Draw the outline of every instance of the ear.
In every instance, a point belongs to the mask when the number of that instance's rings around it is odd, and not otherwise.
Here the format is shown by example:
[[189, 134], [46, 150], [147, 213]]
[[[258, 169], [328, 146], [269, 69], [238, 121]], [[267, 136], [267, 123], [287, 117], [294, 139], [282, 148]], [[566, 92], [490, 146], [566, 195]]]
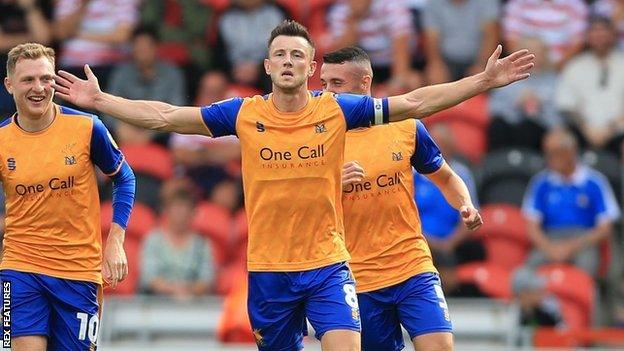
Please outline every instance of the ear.
[[268, 59], [264, 59], [264, 63], [262, 64], [264, 64], [265, 72], [267, 75], [270, 75], [271, 71], [270, 73], [270, 66], [269, 61]]
[[9, 76], [5, 77], [4, 82], [5, 87], [9, 94], [13, 94], [12, 90], [12, 86], [9, 77], [7, 77]]
[[310, 64], [310, 69], [308, 73], [308, 74], [310, 77], [314, 75], [315, 72], [317, 67], [317, 61], [313, 60], [312, 60]]
[[372, 77], [369, 75], [364, 75], [361, 82], [363, 90], [364, 91], [368, 91], [371, 89], [372, 81]]

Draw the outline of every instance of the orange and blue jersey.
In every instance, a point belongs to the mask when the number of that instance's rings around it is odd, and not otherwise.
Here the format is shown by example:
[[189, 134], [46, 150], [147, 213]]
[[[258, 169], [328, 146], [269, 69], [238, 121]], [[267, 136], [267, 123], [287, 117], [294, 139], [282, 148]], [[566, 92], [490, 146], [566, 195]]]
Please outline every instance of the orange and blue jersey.
[[6, 197], [6, 226], [4, 238], [3, 256], [0, 269], [41, 274], [57, 278], [90, 282], [101, 284], [102, 245], [101, 241], [99, 196], [94, 165], [114, 180], [113, 192], [114, 222], [126, 228], [134, 197], [134, 175], [102, 122], [95, 116], [54, 104], [55, 114], [53, 122], [44, 130], [32, 133], [24, 131], [19, 125], [19, 116], [15, 115], [0, 124], [0, 177]]
[[344, 241], [341, 199], [341, 170], [344, 157], [345, 132], [349, 129], [387, 122], [388, 116], [387, 99], [376, 99], [366, 96], [310, 92], [307, 104], [302, 110], [292, 113], [280, 112], [274, 105], [272, 95], [232, 99], [201, 108], [202, 118], [214, 137], [235, 134], [241, 140], [243, 181], [246, 207], [249, 224], [248, 266], [249, 271], [300, 271], [319, 268], [350, 259]]
[[428, 272], [436, 272], [427, 243], [421, 231], [421, 225], [418, 211], [413, 199], [414, 192], [412, 166], [421, 173], [431, 173], [437, 171], [444, 162], [440, 151], [421, 122], [410, 119], [401, 122], [388, 124], [365, 129], [350, 131], [347, 135], [345, 154], [346, 161], [358, 161], [365, 171], [365, 178], [360, 182], [347, 186], [343, 191], [343, 202], [345, 217], [345, 232], [347, 247], [352, 257], [350, 264], [356, 280], [358, 293], [372, 291], [398, 284], [418, 274]]

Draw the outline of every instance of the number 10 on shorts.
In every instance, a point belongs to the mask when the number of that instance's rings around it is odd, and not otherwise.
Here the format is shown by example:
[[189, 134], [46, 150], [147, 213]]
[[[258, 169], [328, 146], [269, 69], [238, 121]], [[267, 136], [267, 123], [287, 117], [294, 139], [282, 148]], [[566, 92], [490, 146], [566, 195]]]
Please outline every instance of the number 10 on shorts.
[[78, 340], [84, 340], [88, 337], [89, 341], [92, 343], [96, 343], [98, 335], [99, 323], [99, 318], [97, 314], [94, 315], [89, 318], [89, 316], [87, 313], [77, 312], [77, 318], [80, 322], [80, 327], [78, 335]]

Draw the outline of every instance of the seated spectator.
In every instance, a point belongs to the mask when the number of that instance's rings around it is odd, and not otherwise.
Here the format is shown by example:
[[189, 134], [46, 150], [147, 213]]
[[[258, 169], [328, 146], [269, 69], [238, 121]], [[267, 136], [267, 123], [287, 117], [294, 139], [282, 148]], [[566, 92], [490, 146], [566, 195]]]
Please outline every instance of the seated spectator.
[[436, 1], [428, 1], [423, 11], [425, 31], [425, 51], [427, 64], [426, 71], [429, 84], [434, 84], [452, 81], [481, 72], [484, 68], [489, 57], [495, 49], [498, 43], [498, 27], [497, 22], [500, 11], [498, 1], [494, 0], [440, 0]]
[[215, 273], [214, 257], [210, 247], [199, 234], [193, 232], [190, 226], [194, 214], [195, 200], [188, 186], [173, 184], [173, 187], [165, 186], [163, 190], [163, 219], [161, 227], [151, 232], [146, 239], [142, 247], [141, 284], [142, 290], [149, 293], [183, 299], [206, 294], [212, 291], [214, 283]]
[[[112, 70], [108, 91], [112, 94], [131, 99], [140, 100], [156, 100], [180, 106], [186, 104], [186, 95], [184, 77], [183, 73], [178, 67], [158, 59], [157, 52], [159, 41], [155, 30], [148, 27], [139, 27], [133, 32], [132, 41], [132, 61], [117, 66]], [[112, 130], [116, 130], [117, 119], [111, 118], [105, 118], [106, 122]], [[155, 137], [159, 134], [153, 132], [148, 132]], [[165, 135], [161, 133], [160, 138], [166, 139]], [[124, 128], [136, 128], [129, 126], [124, 126]], [[122, 143], [123, 138], [119, 138]]]
[[557, 70], [561, 70], [565, 63], [583, 49], [583, 34], [587, 26], [588, 7], [583, 0], [511, 0], [505, 5], [502, 23], [504, 38], [510, 52], [520, 49], [520, 41], [526, 37], [539, 37], [547, 46], [550, 61], [554, 64]]
[[[19, 44], [30, 42], [36, 42], [44, 45], [48, 45], [52, 39], [50, 27], [50, 21], [52, 17], [52, 4], [50, 0], [5, 0], [0, 2], [0, 76], [6, 77], [6, 66], [9, 50]], [[6, 89], [0, 89], [0, 120], [4, 119], [16, 112], [14, 101]]]
[[53, 27], [56, 40], [60, 41], [60, 54], [58, 66], [79, 76], [84, 77], [83, 65], [88, 63], [97, 77], [102, 87], [107, 87], [108, 80], [112, 67], [128, 57], [128, 43], [139, 16], [139, 0], [59, 0], [55, 2]]
[[592, 7], [593, 13], [609, 18], [616, 27], [617, 29], [619, 39], [618, 40], [618, 45], [619, 49], [624, 50], [624, 0], [599, 0], [594, 2]]
[[285, 16], [281, 9], [274, 4], [266, 0], [232, 0], [232, 4], [229, 9], [225, 11], [219, 20], [219, 34], [225, 47], [225, 53], [230, 66], [232, 79], [238, 84], [256, 86], [265, 91], [270, 91], [270, 83], [264, 70], [263, 65], [267, 50], [266, 45], [272, 29], [284, 20]]
[[534, 271], [526, 268], [520, 268], [515, 271], [512, 278], [512, 289], [514, 296], [520, 307], [520, 325], [530, 327], [563, 327], [563, 319], [559, 300], [554, 296], [546, 292], [546, 281]]
[[[467, 262], [484, 260], [486, 251], [480, 241], [469, 238], [469, 232], [463, 224], [458, 211], [450, 206], [438, 188], [426, 177], [414, 171], [415, 201], [417, 205], [422, 225], [423, 232], [431, 249], [434, 263], [439, 270], [442, 282], [450, 281], [456, 265]], [[436, 142], [451, 167], [467, 185], [473, 202], [478, 208], [478, 201], [475, 183], [470, 169], [455, 157], [454, 139], [449, 129], [444, 124], [435, 124], [430, 129], [430, 134]]]
[[561, 79], [556, 96], [556, 103], [566, 116], [571, 129], [576, 133], [580, 140], [582, 146], [601, 148], [606, 148], [616, 154], [621, 154], [621, 145], [624, 136], [624, 53], [615, 49], [615, 29], [611, 21], [604, 17], [592, 17], [587, 33], [588, 50], [569, 62], [562, 73]]
[[357, 45], [364, 49], [370, 56], [373, 69], [375, 73], [374, 78], [376, 83], [384, 83], [388, 85], [388, 93], [396, 94], [415, 89], [422, 85], [422, 79], [419, 73], [411, 69], [410, 46], [413, 42], [414, 30], [412, 26], [411, 13], [404, 0], [345, 0], [339, 2], [328, 11], [329, 34], [325, 43], [321, 43], [322, 51], [332, 51], [346, 46]]
[[600, 261], [598, 244], [612, 234], [614, 222], [619, 218], [620, 212], [612, 190], [606, 178], [597, 171], [578, 163], [577, 144], [573, 134], [561, 129], [554, 129], [546, 135], [543, 146], [548, 168], [534, 176], [528, 187], [523, 204], [523, 212], [526, 217], [529, 237], [534, 247], [525, 264], [528, 268], [536, 268], [546, 263], [569, 262], [584, 270], [593, 277], [597, 276]]
[[548, 58], [546, 46], [539, 38], [525, 38], [522, 42], [521, 47], [525, 48], [535, 54], [534, 67], [531, 73], [531, 78], [496, 90], [491, 93], [489, 101], [489, 113], [492, 119], [488, 130], [489, 150], [513, 146], [530, 148], [536, 151], [540, 151], [543, 137], [548, 129], [562, 122], [555, 103], [555, 94], [557, 86], [557, 74]]

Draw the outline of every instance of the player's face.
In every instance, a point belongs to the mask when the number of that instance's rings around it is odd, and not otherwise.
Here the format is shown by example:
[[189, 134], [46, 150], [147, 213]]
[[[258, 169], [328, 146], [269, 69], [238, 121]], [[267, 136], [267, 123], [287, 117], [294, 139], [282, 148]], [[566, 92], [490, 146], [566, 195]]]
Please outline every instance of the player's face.
[[326, 91], [337, 93], [367, 94], [367, 87], [365, 77], [358, 73], [362, 72], [350, 62], [346, 62], [339, 64], [332, 64], [324, 63], [321, 67], [321, 73], [320, 77], [323, 88]]
[[43, 117], [46, 112], [52, 107], [52, 100], [54, 93], [52, 86], [54, 75], [54, 66], [45, 56], [37, 59], [21, 59], [17, 61], [13, 74], [9, 77], [5, 77], [5, 87], [13, 97], [19, 114], [27, 118], [37, 119]]
[[275, 87], [288, 91], [296, 90], [307, 84], [307, 80], [314, 72], [316, 67], [316, 63], [313, 59], [313, 48], [304, 38], [288, 36], [277, 36], [273, 41], [269, 49], [269, 56], [264, 63], [266, 73], [271, 76], [271, 79]]

